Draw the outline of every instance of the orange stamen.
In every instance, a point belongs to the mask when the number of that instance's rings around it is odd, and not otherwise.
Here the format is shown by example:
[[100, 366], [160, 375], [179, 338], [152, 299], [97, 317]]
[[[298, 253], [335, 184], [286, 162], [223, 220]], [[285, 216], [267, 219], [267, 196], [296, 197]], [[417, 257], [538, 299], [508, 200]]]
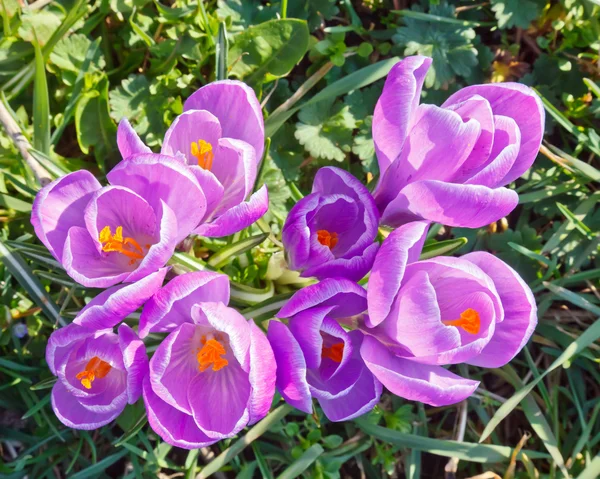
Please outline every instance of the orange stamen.
[[317, 239], [322, 245], [327, 246], [330, 250], [334, 248], [338, 242], [338, 235], [334, 232], [330, 233], [329, 231], [325, 230], [317, 230]]
[[217, 339], [210, 339], [208, 340], [203, 336], [201, 340], [203, 347], [197, 352], [197, 358], [199, 365], [199, 369], [202, 373], [211, 366], [213, 371], [218, 371], [228, 365], [228, 361], [220, 356], [226, 355], [226, 351], [222, 344]]
[[135, 261], [143, 258], [145, 256], [142, 248], [136, 240], [130, 237], [123, 237], [123, 226], [117, 226], [114, 236], [109, 226], [105, 226], [101, 231], [99, 235], [99, 240], [102, 244], [102, 250], [105, 252], [117, 252], [131, 258], [130, 264], [136, 263]]
[[478, 312], [471, 308], [469, 308], [462, 312], [459, 319], [453, 320], [446, 320], [442, 321], [443, 324], [449, 326], [462, 327], [465, 332], [472, 334], [478, 334], [480, 330], [480, 317]]
[[87, 389], [91, 389], [93, 381], [97, 378], [101, 378], [105, 377], [112, 368], [110, 364], [104, 361], [95, 355], [87, 364], [84, 370], [76, 375], [76, 379], [80, 380], [82, 385]]
[[198, 165], [202, 168], [210, 171], [212, 167], [214, 156], [212, 144], [203, 140], [198, 140], [198, 142], [191, 142], [191, 154], [198, 159]]
[[328, 358], [334, 361], [334, 362], [341, 363], [343, 356], [344, 347], [344, 342], [333, 344], [333, 345], [329, 347], [322, 346], [322, 358]]

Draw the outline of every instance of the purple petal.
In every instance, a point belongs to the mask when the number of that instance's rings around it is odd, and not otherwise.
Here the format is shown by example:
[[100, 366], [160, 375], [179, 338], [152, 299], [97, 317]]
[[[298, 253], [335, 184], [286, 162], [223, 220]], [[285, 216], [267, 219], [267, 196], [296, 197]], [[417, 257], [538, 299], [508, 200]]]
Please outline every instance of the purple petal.
[[522, 84], [507, 82], [472, 86], [461, 89], [447, 100], [444, 106], [458, 103], [474, 95], [478, 95], [486, 99], [490, 104], [494, 115], [500, 115], [512, 118], [518, 125], [521, 135], [521, 141], [519, 154], [509, 173], [505, 176], [503, 184], [508, 184], [521, 176], [531, 166], [537, 155], [543, 136], [545, 117], [545, 113], [542, 102], [532, 89]]
[[190, 167], [204, 193], [207, 201], [207, 208], [204, 216], [200, 221], [207, 221], [207, 219], [211, 218], [215, 210], [219, 205], [223, 198], [224, 192], [224, 188], [215, 175], [211, 171], [203, 169], [199, 166], [190, 166]]
[[420, 105], [414, 113], [414, 125], [411, 129], [399, 157], [386, 172], [377, 188], [375, 199], [380, 211], [386, 211], [386, 207], [406, 185], [423, 180], [451, 181], [469, 156], [480, 134], [481, 126], [474, 118], [465, 123], [458, 113], [432, 105]]
[[189, 110], [176, 117], [167, 131], [164, 138], [161, 153], [170, 156], [175, 156], [178, 152], [184, 155], [189, 165], [198, 165], [198, 159], [191, 152], [191, 144], [202, 140], [212, 144], [213, 149], [216, 149], [218, 142], [221, 137], [221, 126], [218, 119], [210, 112], [202, 110]]
[[299, 345], [285, 325], [277, 321], [273, 320], [269, 322], [268, 338], [273, 350], [277, 366], [277, 376], [276, 383], [277, 389], [284, 399], [291, 405], [309, 415], [312, 411], [311, 395], [306, 380], [306, 365], [302, 351]]
[[198, 449], [213, 444], [216, 440], [210, 438], [199, 430], [191, 416], [179, 411], [160, 399], [152, 390], [149, 379], [145, 379], [143, 387], [143, 395], [149, 422], [153, 430], [166, 442], [171, 445], [188, 449]]
[[263, 216], [267, 212], [269, 205], [267, 186], [263, 185], [260, 189], [253, 194], [247, 202], [244, 202], [230, 209], [210, 223], [199, 226], [192, 234], [208, 237], [219, 237], [228, 236], [237, 232], [251, 225]]
[[157, 211], [162, 211], [161, 201], [167, 204], [176, 215], [178, 228], [178, 242], [185, 238], [198, 224], [206, 212], [207, 202], [204, 194], [193, 172], [184, 164], [176, 158], [164, 155], [154, 154], [144, 154], [133, 156], [121, 162], [112, 170], [108, 173], [107, 178], [111, 184], [123, 186], [132, 190], [143, 198]]
[[67, 390], [63, 384], [59, 381], [53, 386], [51, 398], [52, 409], [60, 421], [66, 426], [74, 429], [91, 430], [99, 428], [109, 423], [118, 417], [122, 411], [125, 404], [120, 408], [116, 408], [109, 411], [103, 412], [92, 411], [86, 408]]
[[395, 356], [384, 346], [374, 338], [366, 336], [361, 347], [361, 354], [371, 372], [394, 394], [409, 400], [419, 401], [437, 407], [456, 403], [469, 397], [478, 388], [479, 382], [465, 379], [450, 372], [440, 366], [426, 365]]
[[132, 329], [127, 324], [121, 324], [118, 329], [119, 343], [123, 356], [123, 360], [127, 374], [127, 396], [129, 404], [133, 404], [138, 400], [142, 393], [143, 380], [148, 375], [148, 359], [145, 346]]
[[433, 180], [426, 180], [408, 184], [400, 193], [386, 208], [382, 216], [382, 223], [392, 226], [397, 226], [416, 219], [424, 219], [451, 226], [476, 228], [490, 224], [507, 215], [517, 206], [518, 196], [516, 192], [503, 188], [492, 189], [484, 186], [452, 184]]
[[96, 330], [112, 328], [121, 322], [124, 318], [138, 309], [162, 286], [165, 276], [169, 268], [163, 268], [149, 275], [137, 282], [117, 286], [103, 291], [89, 302], [78, 314], [73, 323]]
[[406, 265], [418, 260], [421, 251], [424, 244], [429, 222], [413, 222], [396, 229], [385, 239], [375, 258], [368, 285], [367, 294], [369, 316], [366, 320], [367, 326], [373, 327], [381, 323], [389, 313], [393, 302], [400, 288]]
[[301, 349], [308, 369], [318, 368], [321, 364], [321, 360], [323, 341], [320, 333], [322, 324], [326, 317], [336, 306], [319, 306], [301, 311], [292, 317], [288, 323], [288, 327]]
[[250, 401], [248, 405], [249, 415], [249, 424], [253, 424], [267, 415], [269, 411], [273, 398], [275, 390], [276, 374], [276, 363], [274, 354], [270, 344], [264, 333], [255, 325], [253, 320], [249, 320], [251, 341], [249, 351], [250, 363], [249, 379], [251, 387], [251, 394]]
[[218, 118], [222, 128], [222, 136], [224, 137], [242, 140], [252, 145], [255, 150], [257, 164], [261, 161], [264, 149], [264, 124], [262, 110], [253, 89], [242, 82], [231, 80], [222, 80], [213, 82], [199, 89], [187, 99], [184, 105], [184, 111], [193, 110], [207, 110]]
[[64, 368], [64, 363], [71, 351], [79, 346], [85, 338], [92, 336], [94, 332], [93, 330], [76, 325], [69, 324], [69, 325], [56, 330], [49, 337], [46, 348], [46, 361], [52, 374], [57, 375], [60, 368]]
[[119, 123], [117, 134], [117, 144], [123, 159], [126, 159], [133, 155], [147, 153], [151, 153], [150, 148], [145, 145], [140, 138], [127, 119], [123, 118]]
[[504, 309], [504, 320], [496, 324], [494, 335], [478, 357], [469, 361], [470, 364], [491, 368], [500, 367], [508, 363], [526, 344], [533, 333], [537, 324], [537, 311], [535, 299], [529, 287], [514, 270], [501, 260], [486, 252], [473, 252], [461, 258], [475, 264], [491, 277], [497, 290]]
[[191, 312], [195, 304], [208, 301], [214, 301], [228, 304], [230, 294], [228, 277], [222, 274], [210, 272], [193, 272], [178, 276], [170, 281], [167, 285], [158, 291], [145, 305], [140, 318], [139, 329], [139, 334], [142, 339], [152, 332], [169, 332], [185, 322], [191, 322]]
[[316, 284], [305, 287], [295, 293], [277, 315], [280, 318], [289, 318], [302, 311], [315, 306], [336, 306], [329, 315], [332, 319], [348, 317], [362, 313], [367, 309], [366, 291], [360, 286], [349, 280], [341, 278], [328, 278]]
[[319, 265], [308, 268], [303, 272], [301, 276], [306, 277], [316, 277], [320, 279], [339, 277], [346, 278], [357, 282], [365, 276], [371, 269], [379, 249], [379, 244], [375, 243], [366, 248], [362, 254], [347, 259], [343, 258], [338, 258]]
[[37, 236], [57, 260], [62, 262], [63, 250], [69, 229], [74, 226], [85, 227], [84, 218], [82, 212], [96, 190], [101, 188], [100, 184], [88, 170], [81, 170], [69, 174], [58, 179], [47, 185], [38, 192], [33, 203], [31, 221]]
[[388, 168], [400, 154], [409, 130], [412, 115], [419, 103], [422, 85], [432, 60], [422, 56], [411, 56], [396, 64], [388, 74], [383, 91], [375, 107], [373, 121], [373, 137], [380, 170], [380, 177], [382, 177]]

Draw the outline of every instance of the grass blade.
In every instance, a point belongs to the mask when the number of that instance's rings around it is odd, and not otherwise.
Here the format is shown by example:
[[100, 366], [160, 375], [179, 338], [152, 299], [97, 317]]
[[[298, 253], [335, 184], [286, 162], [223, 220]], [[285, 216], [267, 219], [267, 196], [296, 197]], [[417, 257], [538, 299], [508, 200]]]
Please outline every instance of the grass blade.
[[420, 255], [420, 260], [424, 260], [443, 255], [450, 255], [452, 254], [463, 246], [468, 243], [467, 238], [463, 237], [425, 244]]
[[33, 137], [33, 147], [46, 155], [50, 155], [50, 121], [49, 98], [48, 88], [45, 67], [45, 59], [39, 44], [34, 41], [35, 57], [35, 71], [34, 84], [33, 107], [33, 124], [34, 128]]
[[264, 233], [249, 237], [222, 249], [210, 257], [207, 264], [212, 267], [218, 269], [226, 264], [235, 257], [238, 256], [260, 244], [268, 238], [268, 233]]
[[324, 451], [323, 447], [318, 444], [314, 444], [308, 449], [295, 461], [280, 475], [279, 475], [277, 479], [293, 479], [299, 476], [314, 463], [317, 459]]

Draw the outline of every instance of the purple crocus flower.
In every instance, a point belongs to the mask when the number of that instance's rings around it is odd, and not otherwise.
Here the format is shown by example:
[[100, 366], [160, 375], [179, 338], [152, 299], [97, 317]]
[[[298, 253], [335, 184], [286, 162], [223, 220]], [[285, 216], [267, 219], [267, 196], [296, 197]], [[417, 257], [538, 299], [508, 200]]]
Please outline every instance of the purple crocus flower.
[[257, 168], [264, 152], [264, 126], [261, 108], [252, 88], [239, 81], [224, 80], [211, 83], [201, 88], [188, 98], [184, 105], [184, 112], [175, 119], [164, 137], [162, 153], [178, 157], [188, 164], [198, 179], [206, 195], [208, 206], [199, 226], [194, 232], [199, 235], [213, 237], [227, 236], [247, 227], [265, 214], [268, 208], [267, 190], [265, 185], [244, 202], [252, 192], [257, 174]]
[[152, 153], [131, 154], [133, 137], [125, 134], [128, 123], [121, 123], [119, 146], [125, 159], [106, 175], [110, 185], [103, 187], [89, 171], [79, 170], [56, 180], [40, 190], [34, 201], [31, 220], [38, 237], [74, 280], [85, 286], [104, 288], [120, 282], [135, 282], [160, 269], [171, 257], [177, 244], [193, 231], [207, 210], [207, 202], [202, 187], [193, 173], [176, 158]]
[[148, 361], [144, 345], [131, 328], [124, 324], [120, 325], [116, 334], [109, 329], [95, 330], [76, 324], [70, 324], [52, 333], [46, 349], [46, 359], [51, 371], [59, 379], [53, 387], [51, 397], [52, 408], [61, 422], [70, 428], [90, 430], [106, 425], [119, 416], [127, 404], [134, 404], [141, 395], [143, 378], [147, 375]]
[[545, 115], [541, 101], [529, 87], [515, 83], [486, 84], [466, 87], [454, 94], [440, 107], [419, 103], [422, 85], [431, 62], [430, 58], [413, 55], [396, 64], [389, 73], [381, 96], [375, 108], [373, 122], [373, 135], [380, 171], [380, 180], [374, 195], [384, 224], [395, 227], [414, 220], [425, 219], [452, 226], [479, 227], [495, 221], [511, 212], [517, 206], [518, 196], [515, 192], [502, 187], [518, 178], [533, 164], [540, 146], [543, 134]]
[[144, 337], [151, 332], [169, 332], [168, 336], [161, 343], [150, 361], [149, 374], [144, 381], [143, 394], [151, 427], [169, 444], [189, 449], [203, 447], [236, 434], [247, 425], [257, 422], [268, 413], [274, 395], [276, 366], [272, 350], [266, 337], [252, 320], [248, 321], [235, 310], [227, 306], [229, 299], [229, 281], [227, 276], [208, 272], [196, 272], [179, 276], [172, 280], [146, 303], [140, 319], [140, 336]]
[[313, 276], [321, 279], [329, 277], [344, 277], [358, 281], [369, 271], [373, 263], [379, 245], [373, 242], [377, 234], [379, 216], [373, 199], [366, 187], [348, 172], [335, 167], [325, 167], [318, 170], [313, 183], [312, 193], [299, 201], [291, 210], [286, 220], [282, 233], [282, 237], [290, 268], [294, 270], [302, 271], [302, 276], [307, 277]]
[[420, 401], [435, 406], [447, 405], [465, 399], [477, 388], [478, 382], [462, 378], [444, 369], [442, 365], [465, 363], [485, 367], [499, 367], [506, 364], [524, 347], [534, 330], [537, 322], [535, 299], [530, 289], [513, 269], [491, 254], [484, 252], [474, 252], [458, 258], [442, 257], [417, 262], [427, 231], [427, 222], [414, 222], [395, 229], [383, 243], [376, 258], [368, 285], [368, 311], [363, 330], [367, 334], [361, 348], [361, 355], [370, 370], [391, 392], [407, 399]]
[[327, 417], [333, 421], [343, 421], [359, 416], [369, 411], [378, 403], [383, 386], [367, 368], [360, 354], [364, 335], [358, 330], [347, 332], [338, 323], [350, 322], [353, 316], [363, 313], [367, 309], [366, 291], [355, 283], [346, 279], [330, 278], [298, 291], [280, 311], [278, 317], [289, 318], [288, 326], [274, 320], [269, 323], [268, 337], [274, 352], [277, 365], [277, 388], [287, 402], [306, 413], [312, 413], [311, 398], [316, 398]]

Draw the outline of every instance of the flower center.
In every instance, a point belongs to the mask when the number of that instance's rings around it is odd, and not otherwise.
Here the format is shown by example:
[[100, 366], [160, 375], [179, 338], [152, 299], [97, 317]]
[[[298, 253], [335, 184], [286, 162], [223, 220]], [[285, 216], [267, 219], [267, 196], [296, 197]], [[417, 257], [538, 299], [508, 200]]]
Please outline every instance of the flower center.
[[212, 144], [203, 140], [198, 140], [198, 142], [191, 142], [191, 154], [197, 158], [198, 164], [200, 167], [206, 170], [211, 170], [214, 158], [214, 156]]
[[338, 242], [338, 235], [334, 232], [330, 232], [326, 230], [317, 230], [317, 239], [322, 245], [327, 246], [330, 250], [334, 248]]
[[201, 341], [203, 347], [198, 350], [197, 357], [199, 365], [199, 369], [202, 373], [211, 366], [213, 371], [218, 371], [228, 365], [228, 361], [224, 358], [220, 357], [226, 354], [226, 351], [223, 345], [216, 339], [212, 338], [207, 340], [205, 336], [202, 336]]
[[469, 308], [462, 312], [459, 319], [453, 320], [446, 320], [442, 321], [443, 324], [449, 326], [462, 327], [465, 332], [472, 334], [478, 334], [480, 330], [480, 317], [478, 312], [471, 308]]
[[76, 375], [76, 379], [80, 380], [82, 385], [87, 389], [91, 389], [93, 381], [97, 378], [101, 378], [105, 377], [112, 368], [110, 364], [104, 361], [95, 355], [87, 364], [84, 370]]
[[334, 361], [334, 362], [341, 363], [343, 356], [344, 347], [344, 343], [340, 342], [332, 345], [329, 347], [322, 346], [322, 358], [328, 358]]
[[[99, 240], [102, 244], [102, 250], [105, 252], [117, 252], [131, 258], [130, 264], [134, 264], [136, 260], [144, 258], [144, 251], [137, 241], [130, 237], [123, 237], [123, 226], [117, 226], [114, 236], [109, 226], [105, 226], [101, 231], [99, 235]], [[146, 249], [150, 249], [150, 245], [146, 245]]]

